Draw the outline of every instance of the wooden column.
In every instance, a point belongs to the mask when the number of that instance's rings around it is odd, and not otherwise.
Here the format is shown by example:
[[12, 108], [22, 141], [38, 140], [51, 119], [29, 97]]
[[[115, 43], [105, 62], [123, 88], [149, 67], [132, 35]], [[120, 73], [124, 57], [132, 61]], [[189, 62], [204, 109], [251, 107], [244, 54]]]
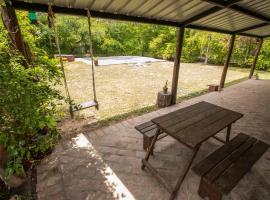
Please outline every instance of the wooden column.
[[184, 27], [180, 27], [178, 31], [177, 40], [176, 51], [174, 61], [174, 65], [172, 81], [172, 89], [171, 87], [172, 99], [171, 104], [176, 104], [177, 95], [178, 79], [179, 75], [180, 63], [182, 51], [183, 41], [185, 28]]
[[250, 71], [249, 78], [249, 79], [253, 76], [256, 66], [256, 65], [260, 51], [263, 43], [263, 39], [262, 38], [258, 39], [257, 46], [257, 47], [254, 58], [252, 66]]
[[14, 8], [7, 4], [6, 6], [1, 6], [1, 8], [0, 8], [2, 20], [5, 27], [8, 31], [8, 33], [11, 43], [12, 46], [19, 51], [20, 51], [25, 58], [26, 62], [24, 63], [25, 67], [32, 61], [32, 55], [30, 51], [29, 46], [25, 43], [23, 39], [18, 21], [15, 10]]
[[235, 34], [234, 34], [232, 35], [231, 35], [228, 51], [225, 63], [224, 62], [224, 66], [220, 82], [220, 91], [223, 87], [224, 88], [227, 72], [229, 65], [233, 49], [235, 40]]

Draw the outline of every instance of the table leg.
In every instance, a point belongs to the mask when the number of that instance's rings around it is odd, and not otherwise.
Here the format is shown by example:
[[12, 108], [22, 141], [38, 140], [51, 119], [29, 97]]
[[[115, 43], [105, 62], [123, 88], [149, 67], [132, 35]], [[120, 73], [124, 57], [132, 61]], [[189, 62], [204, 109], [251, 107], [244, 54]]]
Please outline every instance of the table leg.
[[232, 126], [231, 123], [227, 128], [226, 142], [227, 144], [230, 140], [231, 126]]
[[[156, 133], [154, 137], [150, 146], [150, 148], [148, 148], [148, 150], [144, 159], [145, 161], [149, 161], [148, 160], [150, 156], [153, 151], [154, 147], [160, 133], [160, 129], [157, 129]], [[144, 163], [142, 161], [142, 165], [141, 168], [144, 169], [145, 167]]]
[[201, 144], [197, 146], [193, 151], [192, 157], [191, 158], [188, 164], [185, 169], [183, 175], [182, 173], [178, 180], [173, 190], [173, 191], [170, 196], [169, 200], [173, 200], [176, 196], [186, 176], [189, 171], [190, 168], [200, 148]]

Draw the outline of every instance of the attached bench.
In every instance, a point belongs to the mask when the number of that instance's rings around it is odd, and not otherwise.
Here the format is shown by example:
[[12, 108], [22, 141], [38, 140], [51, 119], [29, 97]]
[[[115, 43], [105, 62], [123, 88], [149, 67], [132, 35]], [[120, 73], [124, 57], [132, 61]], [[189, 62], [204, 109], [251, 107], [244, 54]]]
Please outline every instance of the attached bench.
[[[157, 127], [153, 122], [149, 121], [150, 122], [146, 122], [137, 126], [135, 126], [135, 129], [139, 131], [139, 132], [143, 134], [143, 148], [144, 150], [148, 150], [157, 131]], [[164, 134], [159, 136], [158, 140], [159, 140], [166, 136], [165, 133]]]
[[201, 176], [201, 180], [199, 188], [199, 194], [202, 198], [209, 197], [209, 200], [221, 200], [223, 194], [227, 195], [237, 184], [243, 177], [252, 167], [256, 162], [268, 149], [269, 145], [261, 141], [247, 135], [240, 133], [234, 138], [229, 142], [211, 154], [205, 159], [196, 165], [193, 169], [195, 173]]

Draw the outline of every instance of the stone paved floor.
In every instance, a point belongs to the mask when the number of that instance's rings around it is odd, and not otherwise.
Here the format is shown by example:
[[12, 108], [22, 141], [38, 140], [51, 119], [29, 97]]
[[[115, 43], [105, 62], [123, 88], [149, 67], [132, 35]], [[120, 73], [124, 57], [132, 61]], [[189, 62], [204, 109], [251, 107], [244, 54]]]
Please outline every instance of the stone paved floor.
[[[70, 140], [62, 140], [55, 150], [48, 158], [44, 159], [38, 167], [37, 188], [38, 200], [59, 200], [63, 199], [72, 200], [88, 200], [92, 199], [96, 200], [117, 199], [158, 200], [168, 199], [169, 195], [162, 185], [158, 184], [155, 178], [145, 171], [140, 170], [141, 160], [145, 154], [142, 148], [142, 136], [133, 127], [152, 118], [195, 103], [203, 100], [243, 113], [244, 117], [234, 124], [232, 130], [232, 136], [239, 132], [244, 132], [250, 135], [258, 138], [270, 144], [270, 81], [261, 81], [249, 80], [226, 89], [222, 92], [211, 93], [189, 100], [168, 108], [163, 109], [121, 122], [111, 126], [96, 130], [91, 132], [85, 131]], [[229, 195], [224, 198], [224, 200], [265, 200], [270, 198], [270, 150], [268, 150], [261, 159], [257, 162], [249, 173], [243, 178]], [[168, 137], [157, 143], [155, 150], [155, 156], [151, 158], [151, 162], [171, 183], [175, 183], [176, 179], [191, 153], [190, 150], [172, 139]], [[178, 195], [177, 199], [192, 200], [201, 199], [197, 194], [199, 182], [199, 177], [191, 171], [184, 182]], [[202, 145], [194, 164], [207, 156], [221, 145], [218, 141], [211, 139]], [[225, 136], [222, 131], [219, 136]]]

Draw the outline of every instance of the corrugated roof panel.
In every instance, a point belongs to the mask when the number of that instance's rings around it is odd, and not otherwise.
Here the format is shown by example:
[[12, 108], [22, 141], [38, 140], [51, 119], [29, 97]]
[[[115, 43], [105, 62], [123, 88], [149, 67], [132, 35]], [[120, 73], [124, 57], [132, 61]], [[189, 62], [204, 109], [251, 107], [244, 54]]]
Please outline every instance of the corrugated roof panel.
[[107, 11], [114, 13], [118, 13], [119, 11], [120, 9], [121, 11], [121, 7], [127, 6], [130, 1], [131, 0], [115, 0], [111, 1], [111, 2], [107, 4], [107, 9], [105, 10], [109, 10]]
[[172, 13], [178, 12], [176, 11], [183, 9], [181, 8], [190, 2], [189, 0], [181, 0], [179, 1], [175, 1], [169, 6], [165, 6], [163, 10], [159, 13], [156, 14], [162, 19], [168, 19], [168, 15], [170, 15]]
[[209, 3], [203, 2], [200, 0], [192, 0], [194, 1], [190, 1], [185, 5], [183, 6], [181, 10], [180, 9], [178, 10], [174, 13], [172, 13], [169, 15], [168, 16], [169, 19], [177, 19], [177, 21], [182, 22], [186, 20], [191, 18], [191, 17], [195, 16], [200, 13], [213, 7], [214, 6], [207, 4]]
[[248, 27], [258, 24], [263, 22], [263, 21], [247, 16], [243, 14], [237, 13], [231, 10], [227, 9], [220, 11], [196, 22], [193, 24], [210, 27], [214, 28], [215, 27], [229, 31], [235, 31]]
[[267, 16], [270, 17], [270, 1], [268, 0], [245, 0], [241, 1], [237, 4], [245, 8], [248, 8], [253, 11]]
[[244, 32], [245, 33], [250, 34], [257, 35], [262, 37], [270, 35], [270, 25], [266, 26], [259, 28]]
[[132, 13], [136, 14], [138, 16], [147, 16], [150, 11], [160, 4], [162, 5], [165, 2], [162, 0], [144, 0], [142, 4], [141, 2], [141, 6], [135, 9], [131, 7], [130, 6], [130, 10], [132, 10]]
[[[102, 16], [102, 11], [103, 12], [117, 14], [122, 14], [121, 20], [122, 19], [128, 20], [124, 15], [135, 17], [130, 20], [138, 21], [151, 22], [147, 19], [156, 19], [153, 23], [168, 24], [177, 26], [177, 22], [181, 23], [208, 10], [215, 6], [217, 6], [202, 0], [31, 0], [31, 3], [47, 4], [52, 1], [57, 6], [71, 8], [81, 8], [79, 9], [89, 8], [94, 11], [101, 12], [95, 16]], [[261, 24], [266, 21], [263, 21], [245, 14], [234, 11], [229, 8], [225, 8], [191, 23], [191, 25], [194, 25], [198, 27], [210, 27], [210, 28], [226, 32], [233, 32], [256, 25]], [[270, 0], [243, 0], [236, 3], [236, 5], [269, 17], [270, 19]], [[244, 33], [260, 36], [265, 35], [270, 35], [270, 31], [267, 26], [248, 31]], [[14, 0], [17, 1], [25, 1], [23, 0]], [[144, 20], [140, 20], [141, 17]], [[112, 14], [112, 18], [114, 18]], [[173, 23], [166, 23], [171, 22]]]
[[147, 13], [150, 18], [152, 18], [156, 16], [159, 16], [159, 18], [162, 18], [163, 14], [162, 13], [166, 12], [172, 8], [175, 4], [176, 1], [174, 0], [166, 0], [168, 1], [163, 1], [163, 2], [159, 4], [154, 8]]
[[[189, 9], [185, 10], [184, 17], [181, 21], [184, 21], [191, 18], [192, 17], [209, 9], [213, 7], [215, 7], [211, 5], [210, 7], [209, 4], [208, 4], [204, 2], [203, 2], [199, 4], [196, 4], [198, 5], [192, 7]], [[177, 17], [176, 15], [175, 17]]]

